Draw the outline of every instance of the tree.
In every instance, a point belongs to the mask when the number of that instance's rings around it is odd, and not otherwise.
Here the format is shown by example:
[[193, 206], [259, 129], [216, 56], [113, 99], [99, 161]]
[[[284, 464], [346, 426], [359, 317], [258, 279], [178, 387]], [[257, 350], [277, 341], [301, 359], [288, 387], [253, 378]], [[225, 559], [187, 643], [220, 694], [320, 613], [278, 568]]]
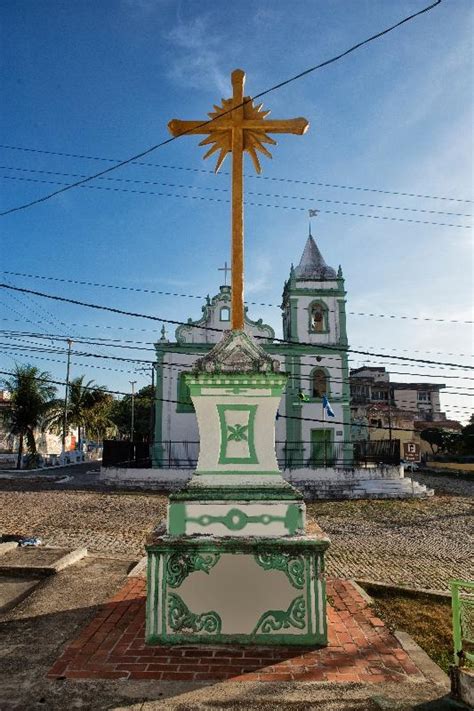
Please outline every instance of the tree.
[[[134, 395], [134, 434], [136, 440], [146, 441], [149, 440], [151, 425], [152, 408], [154, 404], [154, 398], [153, 387], [150, 385], [142, 388]], [[131, 423], [131, 395], [126, 395], [120, 400], [116, 400], [112, 409], [111, 419], [117, 427], [121, 436], [130, 437]]]
[[[94, 429], [101, 407], [103, 408], [102, 417], [102, 425], [104, 425], [104, 418], [107, 419], [106, 412], [106, 406], [110, 404], [110, 395], [104, 387], [94, 385], [93, 381], [89, 381], [84, 385], [84, 376], [80, 376], [70, 381], [67, 411], [67, 425], [78, 428], [78, 448], [81, 447], [82, 434], [89, 429]], [[64, 400], [58, 399], [51, 406], [49, 415], [45, 420], [45, 427], [49, 427], [57, 432], [61, 432], [63, 427], [64, 409]]]
[[115, 435], [117, 431], [117, 427], [112, 419], [112, 414], [114, 406], [115, 400], [114, 396], [110, 393], [104, 392], [104, 397], [96, 402], [91, 408], [89, 412], [88, 422], [86, 430], [89, 437], [93, 437], [98, 441], [102, 440], [107, 437]]
[[[439, 428], [427, 428], [420, 433], [420, 438], [429, 443], [433, 454], [450, 451], [455, 447], [459, 437], [457, 433], [450, 432]], [[436, 451], [433, 447], [437, 447]]]
[[41, 426], [44, 417], [50, 406], [56, 391], [55, 387], [51, 383], [51, 377], [49, 373], [39, 371], [36, 367], [29, 365], [15, 365], [14, 372], [11, 378], [3, 381], [4, 387], [11, 393], [10, 407], [3, 413], [2, 417], [8, 429], [8, 435], [12, 440], [15, 436], [19, 438], [17, 468], [20, 469], [23, 455], [25, 440], [27, 449], [32, 454], [36, 454], [35, 430]]
[[474, 455], [474, 413], [470, 418], [469, 422], [462, 430], [459, 439], [458, 450], [461, 455]]

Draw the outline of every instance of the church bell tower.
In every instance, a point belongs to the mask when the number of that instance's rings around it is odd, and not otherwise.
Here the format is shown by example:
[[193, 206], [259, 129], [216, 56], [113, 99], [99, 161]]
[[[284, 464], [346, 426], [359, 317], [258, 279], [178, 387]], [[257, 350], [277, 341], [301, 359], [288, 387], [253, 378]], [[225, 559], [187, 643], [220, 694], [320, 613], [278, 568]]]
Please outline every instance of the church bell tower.
[[297, 268], [292, 265], [289, 278], [284, 287], [282, 308], [283, 312], [283, 330], [285, 340], [298, 343], [333, 346], [331, 345], [347, 346], [344, 280], [340, 266], [337, 272], [326, 264], [312, 235], [310, 233]]

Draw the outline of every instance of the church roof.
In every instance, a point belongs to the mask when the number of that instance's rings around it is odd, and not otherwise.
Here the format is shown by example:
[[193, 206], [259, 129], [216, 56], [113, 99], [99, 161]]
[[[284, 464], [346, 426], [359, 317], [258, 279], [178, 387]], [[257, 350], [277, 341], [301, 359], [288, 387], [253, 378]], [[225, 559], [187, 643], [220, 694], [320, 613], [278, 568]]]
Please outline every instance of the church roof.
[[337, 278], [335, 270], [326, 264], [311, 234], [308, 237], [300, 262], [294, 271], [296, 279], [311, 280], [329, 280]]

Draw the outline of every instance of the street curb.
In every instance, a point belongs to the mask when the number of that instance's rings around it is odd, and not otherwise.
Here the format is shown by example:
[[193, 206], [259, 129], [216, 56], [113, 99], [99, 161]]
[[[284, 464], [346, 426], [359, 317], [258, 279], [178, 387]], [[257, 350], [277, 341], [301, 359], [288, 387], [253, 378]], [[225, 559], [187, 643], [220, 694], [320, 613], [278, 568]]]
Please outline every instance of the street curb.
[[143, 556], [133, 567], [130, 571], [127, 576], [128, 578], [133, 577], [137, 577], [142, 578], [146, 577], [147, 556]]
[[26, 476], [31, 474], [44, 473], [48, 472], [54, 474], [59, 469], [63, 469], [86, 465], [93, 465], [97, 463], [101, 463], [101, 460], [86, 460], [88, 461], [75, 462], [30, 469], [0, 469], [0, 475], [5, 474], [16, 477]]
[[359, 583], [354, 579], [349, 579], [349, 581], [354, 588], [361, 597], [370, 605], [374, 604], [374, 600], [373, 599]]
[[79, 561], [88, 555], [87, 548], [77, 548], [58, 559], [52, 565], [38, 566], [9, 566], [0, 564], [0, 574], [21, 577], [25, 576], [29, 577], [54, 575], [60, 571]]
[[449, 677], [429, 656], [415, 641], [407, 632], [396, 630], [392, 633], [400, 643], [403, 649], [408, 653], [410, 657], [423, 674], [426, 677], [434, 683], [442, 686], [448, 689], [450, 688], [450, 681]]
[[32, 594], [42, 582], [42, 578], [32, 581], [32, 585], [14, 598], [10, 600], [2, 606], [0, 606], [0, 614], [3, 614], [15, 607], [21, 602]]
[[360, 586], [369, 586], [377, 589], [389, 591], [406, 593], [414, 595], [424, 595], [437, 598], [451, 599], [451, 593], [445, 591], [419, 588], [414, 588], [407, 586], [403, 586], [363, 579], [359, 578], [353, 582]]

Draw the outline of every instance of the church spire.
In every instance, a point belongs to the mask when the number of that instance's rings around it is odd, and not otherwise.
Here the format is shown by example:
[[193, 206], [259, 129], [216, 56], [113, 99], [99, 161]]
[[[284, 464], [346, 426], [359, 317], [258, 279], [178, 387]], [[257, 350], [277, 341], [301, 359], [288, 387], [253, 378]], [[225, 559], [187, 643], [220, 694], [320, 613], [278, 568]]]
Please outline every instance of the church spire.
[[298, 265], [294, 270], [296, 279], [309, 280], [327, 280], [336, 279], [336, 273], [334, 269], [326, 264], [322, 255], [310, 231], [302, 256]]

